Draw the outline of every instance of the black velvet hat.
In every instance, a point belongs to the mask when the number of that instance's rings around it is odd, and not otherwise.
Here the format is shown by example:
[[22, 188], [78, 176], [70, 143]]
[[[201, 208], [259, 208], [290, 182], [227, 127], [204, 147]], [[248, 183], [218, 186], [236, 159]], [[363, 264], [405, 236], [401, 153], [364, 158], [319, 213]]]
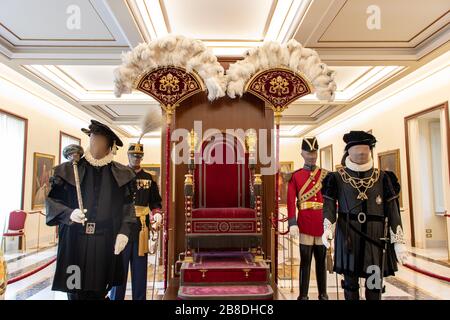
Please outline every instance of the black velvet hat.
[[345, 134], [343, 138], [344, 142], [346, 143], [345, 150], [346, 151], [353, 146], [358, 145], [368, 145], [372, 150], [375, 145], [377, 141], [375, 137], [371, 134], [367, 132], [363, 131], [349, 131], [351, 132]]
[[93, 133], [94, 134], [102, 135], [107, 137], [110, 139], [111, 145], [112, 146], [115, 141], [116, 146], [121, 147], [123, 146], [123, 143], [117, 135], [107, 126], [95, 120], [91, 120], [91, 124], [90, 124], [88, 129], [84, 128], [80, 129], [89, 136]]
[[302, 146], [301, 149], [308, 152], [317, 151], [319, 147], [316, 137], [305, 137], [302, 142]]

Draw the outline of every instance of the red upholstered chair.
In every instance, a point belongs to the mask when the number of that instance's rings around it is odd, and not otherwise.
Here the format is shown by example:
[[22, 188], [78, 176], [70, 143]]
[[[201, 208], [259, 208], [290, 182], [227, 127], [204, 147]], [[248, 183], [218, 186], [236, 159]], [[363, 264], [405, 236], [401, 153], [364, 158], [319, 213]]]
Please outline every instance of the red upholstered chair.
[[234, 136], [222, 134], [205, 139], [201, 145], [201, 154], [191, 154], [191, 163], [189, 173], [185, 175], [185, 212], [186, 256], [188, 260], [192, 256], [192, 250], [213, 249], [249, 249], [258, 256], [262, 255], [261, 249], [262, 233], [261, 208], [262, 201], [261, 192], [261, 175], [254, 173], [254, 165], [250, 160], [255, 158], [251, 148], [249, 152], [247, 143]]
[[5, 238], [4, 245], [4, 251], [6, 251], [6, 237], [18, 237], [22, 239], [22, 251], [26, 251], [26, 236], [24, 231], [27, 214], [25, 211], [17, 210], [10, 212], [8, 223], [8, 226], [6, 232], [2, 234]]

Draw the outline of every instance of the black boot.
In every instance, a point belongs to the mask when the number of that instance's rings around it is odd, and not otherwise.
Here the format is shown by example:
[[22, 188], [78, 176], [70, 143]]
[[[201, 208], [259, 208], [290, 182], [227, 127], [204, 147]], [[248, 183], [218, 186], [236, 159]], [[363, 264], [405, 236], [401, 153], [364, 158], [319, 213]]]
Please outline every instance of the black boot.
[[381, 293], [379, 289], [370, 289], [366, 286], [368, 286], [367, 280], [366, 278], [365, 287], [365, 296], [366, 300], [381, 300], [381, 294], [384, 293], [385, 293], [385, 287], [384, 285], [381, 291]]
[[327, 286], [326, 253], [326, 247], [323, 245], [314, 245], [313, 248], [315, 262], [316, 272], [316, 277], [319, 294], [318, 299], [321, 300], [328, 300], [327, 290]]
[[308, 300], [308, 293], [310, 277], [311, 262], [312, 258], [313, 246], [304, 245], [300, 244], [300, 276], [299, 274], [300, 282], [300, 294], [297, 300]]
[[359, 290], [352, 290], [344, 289], [344, 294], [345, 300], [359, 300]]
[[365, 292], [365, 296], [366, 300], [381, 300], [380, 290], [378, 289], [368, 289], [366, 286]]
[[358, 281], [359, 279], [358, 277], [348, 276], [344, 276], [344, 280], [342, 280], [341, 284], [344, 291], [345, 300], [358, 300], [360, 299], [359, 294], [359, 285]]

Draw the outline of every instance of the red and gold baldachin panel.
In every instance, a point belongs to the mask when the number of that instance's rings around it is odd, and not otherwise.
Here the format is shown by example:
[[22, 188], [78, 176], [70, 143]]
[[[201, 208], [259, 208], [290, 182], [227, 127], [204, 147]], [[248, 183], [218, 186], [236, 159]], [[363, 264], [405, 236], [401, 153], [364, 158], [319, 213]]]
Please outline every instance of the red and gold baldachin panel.
[[135, 86], [137, 90], [151, 96], [164, 106], [173, 106], [180, 103], [187, 98], [199, 92], [204, 91], [204, 87], [202, 81], [195, 74], [186, 72], [185, 68], [177, 67], [159, 67], [161, 68], [154, 69], [144, 74], [137, 82]]
[[280, 68], [275, 68], [262, 71], [258, 73], [250, 79], [245, 88], [245, 91], [249, 92], [257, 96], [267, 102], [273, 107], [277, 109], [284, 109], [291, 103], [301, 97], [311, 93], [311, 88], [306, 79], [299, 74], [288, 69]]

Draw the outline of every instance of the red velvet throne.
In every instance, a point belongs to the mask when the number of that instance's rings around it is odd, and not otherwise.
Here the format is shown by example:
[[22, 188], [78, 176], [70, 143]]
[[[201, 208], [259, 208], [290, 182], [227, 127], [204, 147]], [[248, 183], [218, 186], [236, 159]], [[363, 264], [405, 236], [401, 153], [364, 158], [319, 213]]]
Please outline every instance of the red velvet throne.
[[189, 171], [185, 176], [185, 219], [186, 251], [180, 274], [180, 287], [178, 293], [179, 299], [203, 299], [207, 298], [232, 299], [271, 299], [274, 293], [270, 285], [269, 268], [263, 259], [263, 253], [261, 247], [263, 238], [262, 229], [262, 184], [261, 175], [255, 173], [255, 153], [256, 136], [251, 130], [244, 140], [233, 135], [220, 133], [207, 137], [200, 143], [200, 147], [196, 148], [195, 134], [192, 130]]
[[[117, 96], [137, 90], [150, 96], [160, 103], [165, 119], [161, 144], [163, 168], [161, 178], [165, 209], [162, 248], [162, 262], [164, 266], [164, 287], [177, 285], [175, 278], [180, 275], [178, 297], [182, 299], [195, 299], [207, 297], [269, 299], [274, 295], [269, 283], [269, 271], [263, 257], [270, 261], [272, 282], [277, 280], [277, 224], [279, 210], [278, 201], [279, 194], [278, 185], [279, 153], [279, 130], [282, 114], [292, 102], [315, 91], [318, 100], [332, 102], [336, 88], [333, 71], [320, 60], [317, 53], [292, 39], [287, 44], [266, 43], [249, 51], [243, 59], [232, 63], [225, 61], [220, 62], [201, 41], [180, 36], [171, 35], [147, 44], [141, 44], [123, 56], [123, 63], [115, 72], [115, 92]], [[275, 124], [275, 141], [268, 137], [264, 143], [268, 151], [274, 149], [276, 173], [262, 175], [255, 173], [268, 165], [255, 156], [256, 135], [234, 136], [223, 142], [223, 133], [213, 137], [207, 136], [197, 143], [192, 130], [189, 163], [175, 163], [171, 162], [172, 131], [177, 129], [190, 130], [197, 120], [201, 120], [201, 136], [213, 128], [236, 128], [272, 131]], [[240, 154], [244, 154], [242, 162], [226, 161], [227, 154]]]
[[254, 135], [248, 136], [245, 141], [227, 134], [221, 133], [204, 139], [200, 146], [200, 152], [191, 153], [191, 163], [185, 181], [185, 222], [186, 244], [186, 259], [192, 259], [192, 252], [206, 249], [249, 250], [256, 255], [256, 259], [262, 259], [261, 194], [261, 178], [259, 174], [255, 174], [254, 157], [253, 153]]

